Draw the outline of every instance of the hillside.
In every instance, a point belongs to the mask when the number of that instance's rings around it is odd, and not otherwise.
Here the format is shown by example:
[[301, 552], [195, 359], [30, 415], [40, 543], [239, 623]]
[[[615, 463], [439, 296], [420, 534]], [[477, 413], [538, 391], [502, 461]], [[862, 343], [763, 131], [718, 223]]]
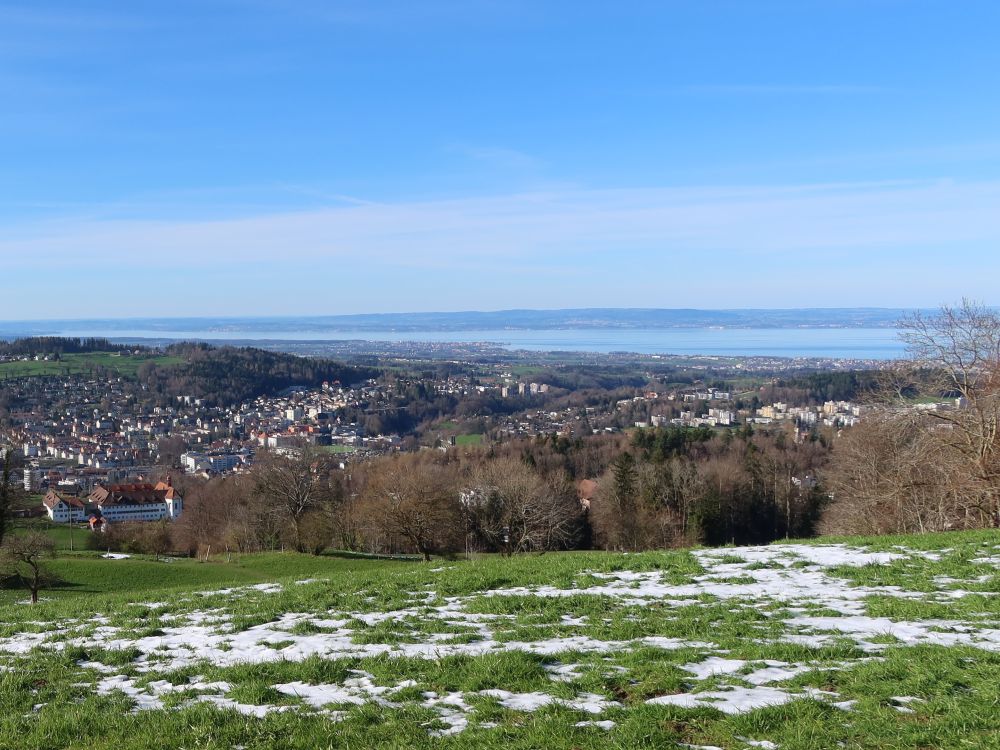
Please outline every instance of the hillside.
[[304, 357], [246, 347], [215, 347], [203, 344], [176, 344], [167, 348], [166, 355], [182, 358], [186, 364], [180, 367], [160, 367], [155, 364], [138, 372], [139, 379], [153, 391], [170, 395], [190, 395], [216, 405], [233, 405], [263, 395], [273, 396], [292, 386], [318, 387], [324, 382], [356, 383], [378, 375], [377, 369], [353, 367], [327, 359]]
[[482, 748], [833, 748], [997, 747], [995, 709], [1000, 696], [1000, 536], [995, 531], [627, 555], [582, 553], [425, 564], [291, 555], [248, 556], [232, 563], [99, 558], [94, 552], [63, 557], [55, 564], [67, 583], [37, 607], [19, 606], [20, 591], [0, 594], [0, 747], [163, 748], [469, 747]]
[[352, 367], [329, 359], [305, 357], [253, 348], [183, 343], [171, 345], [164, 351], [146, 348], [130, 351], [101, 339], [71, 339], [50, 337], [0, 342], [0, 350], [10, 359], [0, 362], [0, 382], [9, 379], [80, 375], [100, 378], [113, 375], [140, 382], [147, 393], [167, 399], [177, 396], [189, 396], [202, 399], [214, 405], [231, 405], [260, 396], [276, 394], [292, 386], [316, 387], [325, 382], [355, 383], [378, 375], [377, 369]]

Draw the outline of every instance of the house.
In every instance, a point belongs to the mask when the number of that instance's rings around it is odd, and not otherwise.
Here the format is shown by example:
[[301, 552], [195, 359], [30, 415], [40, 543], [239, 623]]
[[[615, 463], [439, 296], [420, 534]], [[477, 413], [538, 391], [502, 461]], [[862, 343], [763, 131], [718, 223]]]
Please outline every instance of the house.
[[112, 523], [118, 522], [141, 521], [176, 520], [183, 512], [183, 500], [169, 480], [155, 485], [149, 483], [98, 485], [90, 495], [89, 500], [97, 509], [105, 520]]
[[79, 498], [63, 494], [53, 489], [47, 493], [42, 503], [51, 521], [55, 523], [62, 523], [81, 522], [87, 519], [87, 507]]

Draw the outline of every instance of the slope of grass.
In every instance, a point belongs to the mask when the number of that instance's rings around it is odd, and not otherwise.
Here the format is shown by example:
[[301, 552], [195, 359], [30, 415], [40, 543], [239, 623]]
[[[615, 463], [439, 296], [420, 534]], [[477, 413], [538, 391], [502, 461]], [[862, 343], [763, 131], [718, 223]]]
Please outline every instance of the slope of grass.
[[124, 377], [134, 378], [143, 363], [152, 362], [161, 367], [177, 366], [184, 363], [183, 358], [171, 356], [122, 356], [109, 352], [94, 352], [92, 353], [70, 354], [62, 355], [60, 361], [17, 361], [0, 363], [0, 379], [7, 378], [51, 375], [88, 374], [99, 368], [113, 372]]
[[[976, 532], [699, 551], [671, 551], [630, 555], [581, 553], [421, 563], [273, 553], [217, 561], [104, 560], [96, 552], [62, 556], [52, 564], [69, 583], [36, 608], [15, 604], [24, 593], [0, 590], [0, 748], [434, 748], [753, 748], [1000, 748], [1000, 596], [1000, 533]], [[758, 702], [730, 713], [719, 709], [741, 701]]]

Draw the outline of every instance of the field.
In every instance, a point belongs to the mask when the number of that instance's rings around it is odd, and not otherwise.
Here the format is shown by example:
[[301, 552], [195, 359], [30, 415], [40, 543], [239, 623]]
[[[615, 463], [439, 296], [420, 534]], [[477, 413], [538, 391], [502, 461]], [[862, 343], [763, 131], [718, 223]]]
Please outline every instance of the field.
[[124, 377], [134, 378], [142, 364], [152, 362], [162, 367], [174, 366], [184, 363], [183, 358], [167, 356], [121, 356], [108, 352], [95, 352], [93, 353], [71, 354], [62, 355], [61, 361], [21, 361], [0, 363], [0, 379], [31, 376], [78, 374], [88, 374], [98, 367], [115, 372]]
[[22, 605], [23, 591], [0, 591], [0, 747], [5, 748], [456, 748], [940, 748], [1000, 748], [1000, 533], [982, 532], [622, 555], [591, 553], [419, 562], [274, 554], [210, 561], [101, 558], [96, 552], [64, 555], [52, 564], [67, 582], [36, 607]]
[[356, 447], [351, 445], [335, 444], [336, 445], [324, 446], [319, 447], [319, 451], [331, 454], [348, 454], [356, 452]]

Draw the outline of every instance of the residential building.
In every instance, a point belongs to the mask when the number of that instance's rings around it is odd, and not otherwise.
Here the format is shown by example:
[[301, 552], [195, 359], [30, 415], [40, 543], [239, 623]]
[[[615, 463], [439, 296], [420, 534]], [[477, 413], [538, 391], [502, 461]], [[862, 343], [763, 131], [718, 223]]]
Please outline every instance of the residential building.
[[62, 494], [54, 490], [50, 490], [43, 499], [43, 504], [50, 520], [56, 523], [84, 522], [87, 517], [87, 509], [85, 503], [78, 498]]
[[183, 500], [169, 482], [156, 483], [120, 484], [107, 486], [99, 485], [89, 496], [90, 501], [108, 522], [142, 521], [174, 520], [180, 516], [183, 510]]

